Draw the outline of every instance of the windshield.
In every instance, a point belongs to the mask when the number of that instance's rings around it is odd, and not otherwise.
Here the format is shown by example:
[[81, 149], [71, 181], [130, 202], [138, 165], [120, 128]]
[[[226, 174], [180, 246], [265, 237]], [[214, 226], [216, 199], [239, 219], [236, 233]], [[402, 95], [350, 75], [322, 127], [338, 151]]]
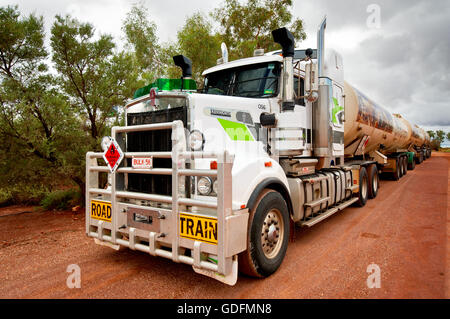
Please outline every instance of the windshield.
[[259, 64], [224, 70], [209, 74], [205, 78], [205, 83], [203, 93], [210, 94], [257, 98], [272, 97], [278, 95], [278, 81], [280, 74], [280, 63], [273, 62]]

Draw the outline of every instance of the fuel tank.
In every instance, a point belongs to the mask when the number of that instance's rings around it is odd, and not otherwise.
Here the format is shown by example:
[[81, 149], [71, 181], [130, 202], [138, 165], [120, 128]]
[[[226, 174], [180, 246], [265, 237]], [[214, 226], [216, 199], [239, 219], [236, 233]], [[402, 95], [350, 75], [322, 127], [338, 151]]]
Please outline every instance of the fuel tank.
[[353, 145], [366, 135], [369, 139], [365, 147], [366, 154], [376, 150], [386, 154], [395, 152], [404, 151], [413, 143], [420, 147], [425, 143], [425, 136], [419, 127], [411, 124], [399, 114], [394, 115], [384, 108], [371, 100], [358, 90], [345, 82], [345, 130], [344, 135], [345, 155], [353, 155], [354, 150]]

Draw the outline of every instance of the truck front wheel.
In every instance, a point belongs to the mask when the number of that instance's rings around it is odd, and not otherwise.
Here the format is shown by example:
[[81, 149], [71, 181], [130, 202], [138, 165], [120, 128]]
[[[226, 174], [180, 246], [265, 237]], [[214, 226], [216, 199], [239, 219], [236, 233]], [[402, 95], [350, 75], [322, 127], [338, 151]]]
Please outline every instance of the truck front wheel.
[[266, 189], [260, 195], [254, 208], [250, 211], [248, 232], [247, 239], [247, 250], [239, 255], [239, 270], [245, 274], [254, 277], [267, 277], [274, 273], [280, 266], [286, 253], [289, 239], [290, 221], [289, 212], [285, 201], [281, 194], [273, 190]]

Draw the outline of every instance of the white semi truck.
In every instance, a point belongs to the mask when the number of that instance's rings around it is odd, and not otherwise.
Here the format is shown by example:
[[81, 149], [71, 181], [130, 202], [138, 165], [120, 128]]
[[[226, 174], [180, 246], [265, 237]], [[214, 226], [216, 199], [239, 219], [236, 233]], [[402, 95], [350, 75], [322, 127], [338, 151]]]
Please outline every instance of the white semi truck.
[[[197, 93], [189, 59], [182, 56], [174, 57], [175, 64], [183, 69], [183, 79], [160, 79], [136, 92], [134, 99], [126, 106], [126, 127], [113, 127], [111, 136], [102, 141], [103, 153], [88, 153], [86, 160], [86, 233], [98, 243], [118, 250], [121, 246], [191, 265], [195, 271], [230, 285], [237, 283], [238, 271], [251, 276], [268, 277], [279, 268], [285, 255], [293, 226], [310, 227], [351, 205], [364, 206], [368, 199], [376, 198], [379, 186], [379, 172], [390, 172], [396, 180], [407, 173], [407, 167], [430, 156], [427, 137], [423, 130], [411, 125], [399, 115], [392, 115], [345, 82], [343, 60], [335, 50], [325, 48], [324, 38], [326, 18], [318, 30], [318, 50], [296, 50], [293, 35], [285, 28], [273, 31], [274, 40], [282, 46], [282, 51], [263, 54], [259, 51], [254, 57], [228, 62], [225, 54], [219, 64], [204, 72], [204, 88]], [[101, 174], [108, 175], [106, 187], [101, 186]]]

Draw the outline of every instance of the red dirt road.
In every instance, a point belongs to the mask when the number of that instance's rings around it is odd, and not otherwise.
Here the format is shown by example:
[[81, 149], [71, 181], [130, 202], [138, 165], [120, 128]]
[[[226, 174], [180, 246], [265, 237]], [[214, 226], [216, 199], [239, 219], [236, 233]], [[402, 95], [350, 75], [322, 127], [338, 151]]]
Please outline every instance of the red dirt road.
[[[98, 246], [84, 235], [84, 217], [82, 213], [62, 212], [36, 212], [31, 208], [12, 207], [0, 210], [0, 298], [234, 298], [450, 298], [450, 255], [448, 246], [450, 225], [448, 211], [450, 182], [449, 175], [450, 154], [438, 153], [397, 182], [383, 180], [377, 199], [371, 201], [363, 208], [349, 208], [310, 229], [296, 229], [296, 241], [290, 244], [284, 261], [279, 271], [269, 278], [262, 280], [240, 276], [235, 287], [231, 287], [194, 273], [191, 267], [126, 249], [118, 252], [105, 247]], [[81, 267], [81, 289], [69, 289], [66, 285], [68, 274], [65, 269], [73, 263]], [[367, 285], [368, 266], [373, 263], [379, 265], [381, 272], [381, 288], [369, 289]]]

